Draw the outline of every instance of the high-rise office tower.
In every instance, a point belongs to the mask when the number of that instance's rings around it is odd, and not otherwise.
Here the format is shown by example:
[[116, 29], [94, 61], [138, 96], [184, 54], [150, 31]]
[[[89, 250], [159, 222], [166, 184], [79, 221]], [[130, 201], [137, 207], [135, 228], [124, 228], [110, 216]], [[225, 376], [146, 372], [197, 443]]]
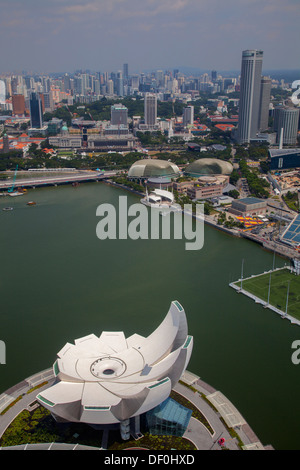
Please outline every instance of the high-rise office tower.
[[2, 80], [0, 80], [0, 105], [6, 103], [6, 89], [5, 82]]
[[157, 98], [155, 94], [147, 93], [146, 94], [144, 100], [144, 116], [145, 124], [149, 127], [153, 127], [156, 125], [157, 121]]
[[107, 85], [107, 92], [109, 96], [112, 96], [114, 93], [114, 84], [113, 80], [108, 80]]
[[74, 90], [76, 94], [82, 95], [83, 93], [83, 84], [82, 77], [78, 76], [77, 75], [74, 79]]
[[260, 107], [261, 85], [261, 75], [262, 69], [263, 51], [259, 50], [245, 50], [242, 54], [241, 76], [240, 89], [239, 115], [238, 128], [238, 141], [240, 144], [245, 143], [249, 143], [251, 138], [255, 138], [259, 130], [259, 115]]
[[31, 93], [29, 105], [30, 107], [30, 118], [31, 128], [38, 128], [38, 129], [42, 128], [43, 123], [42, 102], [38, 94], [36, 93]]
[[25, 115], [25, 108], [26, 110], [25, 103], [25, 99], [24, 95], [20, 94], [14, 94], [16, 95], [12, 95], [12, 101], [13, 113], [14, 115], [18, 115], [20, 116]]
[[87, 90], [91, 87], [90, 86], [89, 74], [85, 73], [83, 74], [81, 74], [82, 84], [83, 94], [86, 94]]
[[260, 99], [259, 122], [259, 131], [264, 131], [268, 128], [269, 124], [268, 125], [269, 119], [269, 110], [271, 91], [271, 86], [272, 82], [270, 78], [265, 77], [261, 77], [261, 90]]
[[116, 83], [116, 91], [118, 96], [124, 96], [124, 83], [122, 73], [120, 70], [117, 74]]
[[276, 108], [277, 117], [276, 121], [277, 139], [277, 143], [285, 145], [296, 145], [297, 141], [297, 137], [299, 121], [299, 116], [300, 108], [285, 106], [280, 107]]
[[48, 77], [42, 77], [42, 81], [43, 91], [45, 93], [49, 93], [51, 89], [51, 79]]
[[189, 106], [185, 108], [184, 107], [183, 116], [183, 123], [184, 127], [188, 127], [186, 126], [191, 125], [194, 123], [194, 106]]
[[66, 92], [70, 91], [71, 90], [71, 86], [70, 77], [68, 74], [65, 74], [63, 78], [63, 91]]
[[124, 64], [123, 65], [123, 74], [124, 80], [126, 80], [127, 81], [129, 76], [128, 71], [128, 64], [126, 63]]
[[164, 75], [162, 70], [157, 70], [156, 73], [156, 77], [157, 85], [159, 86], [163, 86], [164, 82]]
[[131, 76], [131, 86], [132, 90], [137, 91], [139, 90], [139, 76], [137, 75], [133, 75], [135, 76]]
[[93, 90], [95, 94], [96, 95], [100, 95], [101, 88], [100, 87], [100, 81], [101, 80], [97, 79], [95, 80], [94, 81], [94, 86]]
[[211, 78], [212, 82], [216, 82], [217, 80], [217, 71], [213, 70], [211, 73]]
[[127, 107], [126, 107], [121, 104], [117, 104], [112, 106], [111, 107], [111, 124], [114, 125], [123, 125], [127, 127], [128, 123], [128, 111]]
[[53, 112], [55, 108], [55, 105], [53, 99], [52, 93], [51, 92], [49, 93], [43, 93], [44, 106], [44, 110], [47, 112]]

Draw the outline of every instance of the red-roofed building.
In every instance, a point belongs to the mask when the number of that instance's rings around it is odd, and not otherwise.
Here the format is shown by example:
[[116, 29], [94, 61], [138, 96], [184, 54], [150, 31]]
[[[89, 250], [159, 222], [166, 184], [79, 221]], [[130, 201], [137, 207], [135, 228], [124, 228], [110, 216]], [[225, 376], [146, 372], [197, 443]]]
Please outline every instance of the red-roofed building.
[[[33, 143], [39, 146], [45, 139], [43, 138], [32, 138], [27, 135], [27, 134], [24, 133], [19, 136], [20, 137], [8, 136], [9, 146], [9, 150], [28, 150], [29, 146]], [[3, 138], [0, 138], [0, 148], [2, 151], [3, 147]]]
[[232, 124], [216, 124], [214, 127], [224, 132], [231, 131], [236, 127]]
[[195, 135], [209, 132], [211, 130], [204, 124], [200, 124], [196, 123], [192, 129], [191, 127], [191, 133]]
[[47, 148], [43, 149], [43, 152], [48, 155], [50, 156], [54, 154], [55, 152], [55, 150], [54, 149], [50, 149]]

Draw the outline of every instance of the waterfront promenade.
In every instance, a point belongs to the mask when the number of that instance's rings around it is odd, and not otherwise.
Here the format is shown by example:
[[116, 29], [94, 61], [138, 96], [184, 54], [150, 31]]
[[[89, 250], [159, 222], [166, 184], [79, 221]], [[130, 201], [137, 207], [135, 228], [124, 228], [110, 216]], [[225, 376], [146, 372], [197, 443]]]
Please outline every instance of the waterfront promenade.
[[[244, 230], [239, 228], [230, 228], [223, 225], [218, 224], [216, 217], [212, 215], [205, 215], [199, 219], [204, 220], [205, 224], [206, 224], [228, 235], [235, 237], [241, 237], [252, 241], [260, 245], [264, 249], [272, 252], [289, 259], [298, 259], [300, 255], [298, 251], [293, 248], [281, 243], [277, 241], [268, 240], [260, 236]], [[108, 178], [105, 182], [112, 186], [118, 187], [125, 190], [133, 193], [144, 198], [145, 194], [135, 190], [127, 186], [117, 183], [110, 181]], [[197, 218], [194, 214], [193, 217]]]
[[[210, 430], [198, 420], [192, 417], [185, 432], [184, 437], [192, 442], [198, 450], [222, 450], [219, 440], [224, 439], [224, 448], [231, 450], [259, 450], [272, 449], [272, 447], [263, 445], [242, 416], [234, 406], [223, 394], [204, 382], [197, 376], [190, 372], [186, 371], [181, 378], [180, 382], [174, 387], [174, 391], [181, 395], [197, 407], [210, 425]], [[4, 414], [0, 415], [0, 438], [11, 423], [21, 411], [34, 409], [36, 405], [36, 395], [53, 383], [55, 379], [52, 368], [43, 371], [26, 379], [0, 395], [0, 413], [6, 410]], [[19, 449], [24, 450], [36, 449], [53, 450], [72, 450], [77, 449], [106, 450], [105, 439], [96, 447], [91, 447], [74, 444], [61, 444], [52, 442], [37, 444], [24, 444], [14, 447], [2, 447], [1, 450]], [[136, 443], [138, 448], [138, 439]]]

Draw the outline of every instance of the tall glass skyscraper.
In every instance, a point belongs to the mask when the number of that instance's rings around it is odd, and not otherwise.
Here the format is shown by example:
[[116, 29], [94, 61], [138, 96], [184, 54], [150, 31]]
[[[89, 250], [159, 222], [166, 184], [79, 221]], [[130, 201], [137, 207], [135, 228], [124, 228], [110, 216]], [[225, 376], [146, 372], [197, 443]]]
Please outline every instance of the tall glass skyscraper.
[[155, 94], [150, 93], [146, 93], [144, 101], [144, 117], [145, 123], [149, 128], [154, 127], [157, 123], [157, 98]]
[[240, 88], [239, 118], [238, 127], [238, 143], [249, 143], [251, 138], [255, 138], [259, 130], [260, 120], [260, 106], [261, 84], [262, 65], [263, 55], [263, 51], [259, 50], [245, 50], [242, 54], [241, 79]]
[[[282, 106], [277, 108], [276, 109], [276, 121], [277, 139], [277, 143], [280, 143], [284, 145], [297, 145], [297, 137], [299, 121], [299, 116], [300, 112], [299, 108], [286, 106]], [[280, 140], [282, 135], [282, 141]]]
[[0, 105], [6, 103], [6, 89], [5, 82], [2, 80], [0, 80]]
[[266, 131], [269, 125], [269, 110], [271, 91], [272, 82], [270, 78], [264, 77], [262, 77], [261, 82], [260, 108], [259, 115], [259, 131]]
[[183, 109], [183, 126], [186, 127], [189, 125], [192, 125], [194, 122], [194, 106], [189, 106]]
[[42, 128], [43, 122], [42, 102], [38, 94], [36, 93], [31, 93], [30, 102], [30, 118], [31, 128], [38, 128], [38, 129]]

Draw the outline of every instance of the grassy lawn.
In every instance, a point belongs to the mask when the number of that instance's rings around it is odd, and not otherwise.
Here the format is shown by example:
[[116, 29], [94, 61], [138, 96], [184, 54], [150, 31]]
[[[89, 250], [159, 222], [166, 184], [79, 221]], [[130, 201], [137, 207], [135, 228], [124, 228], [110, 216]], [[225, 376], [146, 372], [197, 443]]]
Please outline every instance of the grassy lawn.
[[[293, 274], [287, 269], [282, 270], [274, 271], [271, 275], [270, 304], [285, 312], [287, 299], [288, 285], [289, 283], [289, 292], [287, 313], [300, 321], [300, 276]], [[270, 280], [270, 273], [248, 279], [243, 281], [243, 289], [265, 301], [268, 301], [269, 284]], [[240, 286], [240, 281], [235, 285]]]

